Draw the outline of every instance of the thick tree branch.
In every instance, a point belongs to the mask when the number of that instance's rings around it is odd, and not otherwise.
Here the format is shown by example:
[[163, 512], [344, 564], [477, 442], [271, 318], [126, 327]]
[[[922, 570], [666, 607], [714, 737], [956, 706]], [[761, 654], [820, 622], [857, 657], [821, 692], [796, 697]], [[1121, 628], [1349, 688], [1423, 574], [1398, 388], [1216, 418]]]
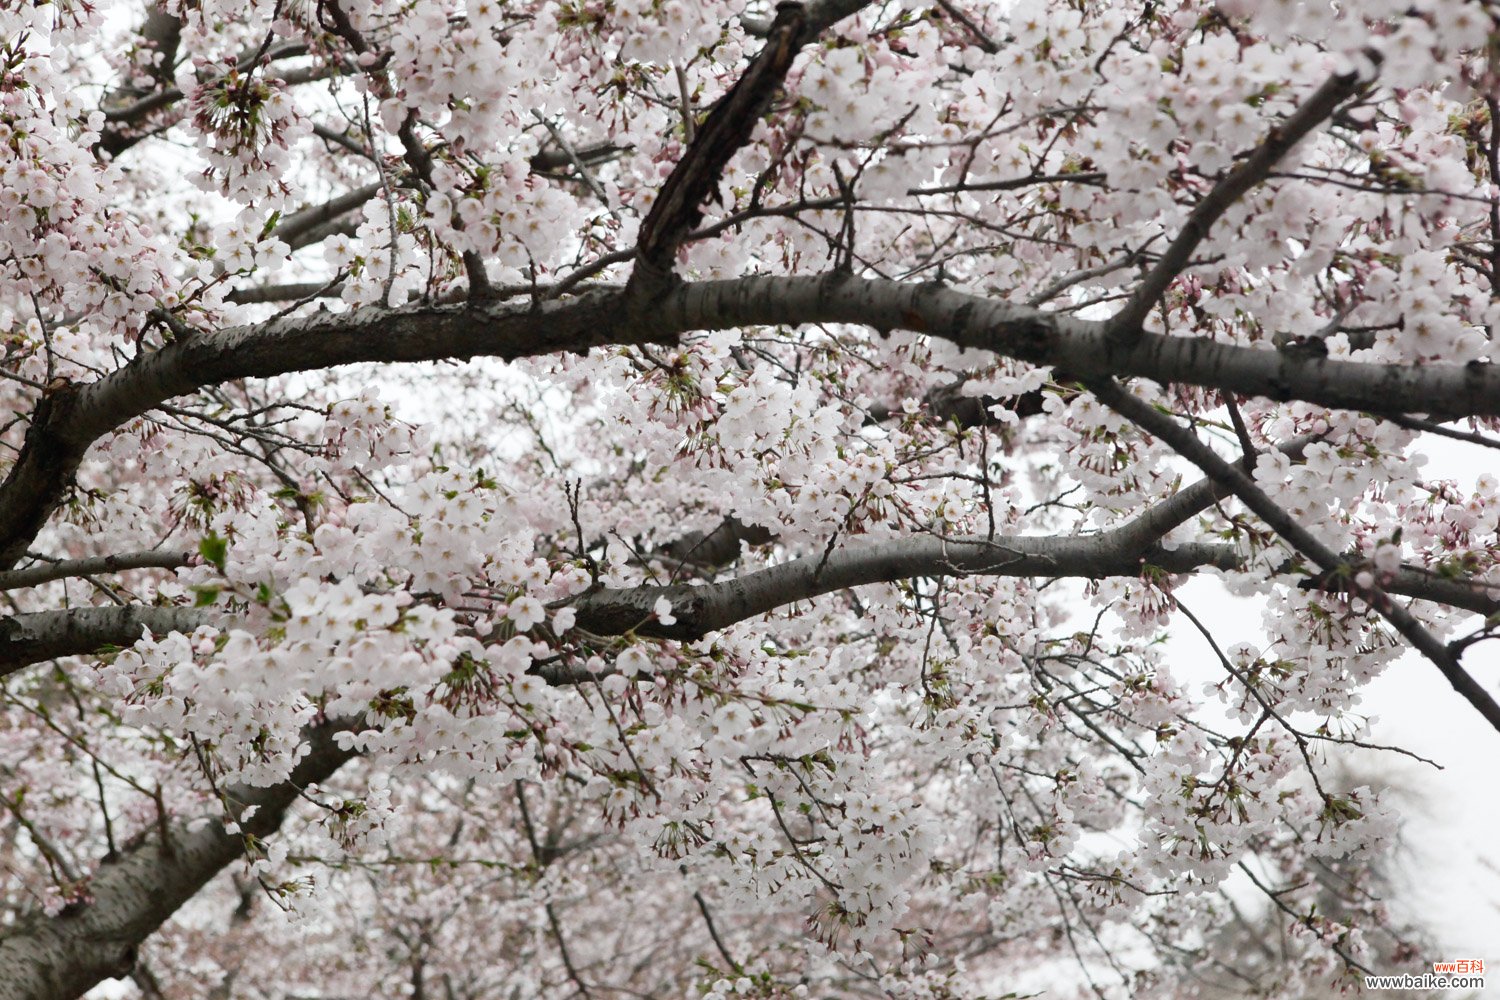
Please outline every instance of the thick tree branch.
[[1144, 334], [1131, 345], [1113, 341], [1107, 325], [958, 292], [936, 284], [915, 284], [841, 274], [821, 277], [759, 277], [678, 285], [655, 301], [649, 313], [631, 309], [622, 288], [597, 288], [577, 297], [536, 303], [492, 302], [476, 305], [369, 307], [345, 313], [320, 313], [185, 337], [93, 383], [61, 386], [40, 400], [20, 454], [0, 488], [0, 569], [14, 566], [68, 490], [79, 461], [92, 442], [171, 398], [222, 382], [365, 362], [407, 362], [494, 356], [508, 360], [601, 346], [675, 342], [682, 333], [756, 325], [839, 322], [919, 332], [1039, 365], [1055, 366], [1081, 379], [1133, 376], [1220, 389], [1229, 393], [1384, 413], [1414, 411], [1440, 416], [1500, 416], [1500, 370], [1491, 365], [1378, 365], [1231, 345], [1207, 339]]
[[[1012, 397], [1000, 398], [982, 395], [972, 396], [963, 394], [965, 379], [935, 387], [924, 395], [922, 402], [928, 413], [946, 423], [952, 423], [964, 429], [998, 425], [1000, 421], [989, 412], [993, 406], [1000, 405], [1022, 419], [1042, 414], [1047, 390], [1036, 390]], [[867, 423], [874, 424], [902, 416], [902, 412], [884, 404], [874, 404], [867, 410]]]
[[97, 868], [89, 882], [91, 901], [51, 917], [37, 914], [0, 931], [0, 1000], [73, 1000], [105, 979], [127, 976], [135, 965], [137, 947], [218, 873], [244, 855], [247, 835], [263, 839], [276, 831], [303, 787], [326, 780], [354, 755], [339, 748], [337, 734], [350, 727], [329, 723], [307, 729], [307, 752], [287, 782], [268, 788], [237, 787], [226, 790], [226, 804], [237, 821], [253, 805], [256, 812], [241, 822], [242, 834], [227, 833], [220, 817], [208, 817], [167, 827], [164, 840], [155, 833]]
[[345, 286], [343, 282], [296, 282], [283, 284], [273, 284], [235, 289], [225, 296], [225, 301], [237, 304], [262, 304], [306, 300], [316, 298], [339, 298]]
[[[1170, 573], [1186, 573], [1205, 568], [1238, 569], [1244, 561], [1232, 545], [1186, 544], [1169, 549], [1156, 544], [1160, 537], [1229, 491], [1200, 483], [1181, 491], [1157, 507], [1112, 531], [1084, 536], [915, 537], [851, 546], [827, 556], [808, 556], [717, 583], [597, 590], [577, 603], [577, 625], [598, 635], [635, 634], [686, 641], [797, 602], [842, 589], [925, 576], [1108, 577], [1139, 577], [1146, 566]], [[223, 612], [210, 608], [125, 606], [72, 608], [22, 614], [0, 619], [0, 679], [36, 662], [134, 644], [147, 628], [156, 635], [223, 621]], [[1411, 569], [1401, 569], [1384, 590], [1486, 615], [1500, 613], [1500, 598], [1486, 589]], [[1304, 581], [1307, 587], [1341, 592], [1349, 589], [1343, 577], [1324, 574]], [[673, 606], [676, 624], [664, 627], [655, 621], [655, 602], [664, 596]]]
[[342, 314], [327, 313], [183, 338], [158, 351], [144, 355], [108, 377], [85, 386], [63, 386], [46, 395], [37, 406], [21, 453], [0, 490], [0, 567], [12, 567], [68, 489], [79, 461], [92, 441], [167, 400], [221, 382], [362, 361], [419, 361], [487, 354], [508, 359], [616, 343], [643, 343], [669, 340], [641, 322], [629, 327], [613, 306], [618, 294], [599, 292], [537, 307], [493, 305], [483, 310], [456, 306], [363, 310]]
[[775, 535], [768, 529], [759, 525], [748, 525], [731, 515], [710, 531], [689, 533], [666, 545], [659, 551], [661, 555], [673, 561], [708, 568], [723, 567], [740, 556], [742, 543], [754, 546], [766, 544], [774, 540]]
[[[810, 0], [805, 5], [805, 23], [802, 40], [798, 44], [805, 44], [839, 21], [871, 5], [875, 0]], [[747, 33], [756, 37], [766, 38], [773, 30], [773, 21], [745, 17], [742, 22]]]
[[[581, 164], [585, 168], [608, 162], [634, 147], [606, 141], [578, 147], [569, 150], [559, 149], [542, 149], [529, 160], [532, 171], [539, 173], [551, 173]], [[561, 179], [587, 181], [581, 177], [565, 176]]]
[[[718, 584], [597, 591], [577, 604], [579, 626], [596, 634], [615, 635], [634, 630], [640, 634], [683, 639], [694, 638], [792, 602], [846, 588], [925, 575], [1081, 575], [1093, 577], [1140, 574], [1141, 557], [1118, 551], [1102, 535], [1067, 538], [998, 538], [994, 540], [915, 538], [843, 549], [827, 559], [806, 557]], [[40, 660], [93, 653], [104, 647], [125, 647], [137, 641], [145, 628], [157, 633], [189, 630], [220, 617], [211, 609], [126, 606], [77, 608], [21, 614], [0, 620], [0, 678]], [[1199, 546], [1164, 554], [1163, 568], [1181, 572], [1207, 564], [1233, 566], [1236, 559], [1232, 548]], [[679, 623], [665, 628], [650, 623], [656, 599], [665, 596], [674, 604]]]
[[[600, 635], [637, 634], [688, 641], [789, 604], [852, 587], [932, 575], [977, 575], [1105, 578], [1112, 576], [1139, 576], [1145, 563], [1174, 574], [1205, 567], [1235, 568], [1240, 558], [1231, 546], [1186, 545], [1171, 550], [1122, 546], [1119, 539], [1134, 540], [1134, 534], [1105, 533], [1092, 536], [964, 538], [917, 537], [853, 546], [822, 556], [808, 556], [719, 583], [595, 591], [576, 603], [578, 627]], [[40, 660], [95, 652], [106, 646], [126, 647], [139, 639], [146, 628], [157, 634], [189, 630], [223, 616], [212, 609], [127, 606], [67, 609], [23, 614], [0, 620], [0, 678]], [[654, 604], [662, 596], [672, 602], [677, 623], [667, 627], [654, 621]]]
[[[1207, 477], [1154, 504], [1130, 520], [1109, 532], [1111, 544], [1121, 551], [1147, 551], [1170, 532], [1233, 493], [1228, 487]], [[756, 547], [776, 541], [774, 534], [763, 526], [747, 525], [731, 515], [710, 532], [693, 532], [662, 548], [659, 553], [667, 559], [711, 570], [723, 568], [740, 556], [742, 542]], [[1400, 570], [1387, 589], [1391, 592], [1482, 615], [1500, 614], [1500, 586], [1485, 588], [1409, 566]], [[1325, 574], [1319, 579], [1308, 578], [1299, 585], [1305, 588], [1345, 593], [1349, 587]], [[1278, 450], [1297, 461], [1316, 437], [1298, 437], [1279, 446]], [[1205, 548], [1215, 565], [1221, 565], [1219, 552]]]
[[140, 639], [145, 629], [159, 635], [175, 631], [187, 632], [212, 619], [209, 609], [126, 605], [102, 607], [79, 607], [17, 615], [0, 618], [0, 679], [33, 663], [65, 656], [95, 653], [106, 647], [128, 647]]
[[782, 1], [779, 5], [765, 44], [741, 77], [713, 107], [698, 128], [686, 152], [662, 186], [639, 230], [636, 264], [629, 283], [649, 296], [661, 291], [670, 279], [676, 253], [685, 236], [701, 222], [703, 201], [715, 193], [728, 161], [747, 143], [760, 115], [782, 84], [802, 44], [811, 37], [804, 30], [807, 24], [803, 3]]
[[[145, 18], [136, 34], [138, 38], [132, 48], [159, 54], [154, 58], [142, 60], [135, 54], [127, 62], [126, 75], [143, 67], [160, 93], [176, 92], [179, 99], [181, 95], [172, 84], [183, 23], [180, 19], [166, 12], [160, 5], [153, 4], [148, 7]], [[103, 106], [108, 121], [111, 114], [118, 116], [123, 109], [134, 106], [152, 94], [126, 78], [105, 94]], [[118, 129], [107, 127], [101, 131], [100, 146], [114, 155], [137, 140], [128, 137]], [[141, 115], [148, 114], [152, 107], [147, 106]]]
[[1007, 357], [1062, 369], [1081, 379], [1111, 375], [1145, 377], [1162, 383], [1181, 382], [1246, 396], [1305, 401], [1328, 406], [1381, 413], [1414, 411], [1443, 416], [1500, 416], [1500, 372], [1481, 362], [1464, 365], [1381, 365], [1325, 358], [1305, 358], [1277, 351], [1231, 345], [1206, 338], [1174, 337], [1146, 333], [1131, 345], [1116, 344], [1108, 335], [1109, 325], [955, 291], [937, 283], [916, 284], [835, 274], [814, 278], [752, 278], [685, 284], [658, 303], [657, 323], [676, 332], [728, 326], [841, 322], [870, 326], [880, 331], [903, 329], [939, 337], [961, 347], [987, 350]]
[[[827, 556], [808, 556], [716, 584], [653, 586], [592, 592], [576, 604], [578, 626], [598, 634], [613, 635], [626, 633], [691, 641], [735, 623], [820, 595], [859, 586], [925, 576], [985, 576], [1106, 578], [1139, 577], [1147, 566], [1173, 574], [1207, 568], [1238, 569], [1243, 561], [1232, 545], [1191, 544], [1168, 548], [1156, 545], [1158, 534], [1142, 546], [1143, 524], [1165, 533], [1229, 491], [1217, 483], [1189, 488], [1163, 504], [1162, 514], [1144, 515], [1115, 530], [1084, 536], [1016, 536], [940, 538], [922, 537], [851, 546]], [[1485, 614], [1500, 610], [1500, 600], [1485, 591], [1411, 570], [1401, 570], [1386, 590]], [[671, 602], [676, 623], [664, 626], [655, 620], [654, 606], [661, 597]]]
[[[600, 590], [587, 595], [576, 604], [578, 627], [600, 634], [614, 635], [632, 631], [640, 635], [691, 641], [736, 623], [803, 600], [844, 589], [923, 576], [970, 576], [977, 575], [1103, 578], [1113, 576], [1139, 576], [1145, 563], [1175, 574], [1210, 565], [1230, 569], [1239, 563], [1232, 547], [1189, 545], [1170, 550], [1156, 548], [1131, 553], [1113, 545], [1108, 533], [1093, 536], [908, 538], [844, 548], [827, 556], [811, 555], [719, 583]], [[671, 602], [675, 623], [665, 626], [655, 619], [653, 607], [661, 597]]]

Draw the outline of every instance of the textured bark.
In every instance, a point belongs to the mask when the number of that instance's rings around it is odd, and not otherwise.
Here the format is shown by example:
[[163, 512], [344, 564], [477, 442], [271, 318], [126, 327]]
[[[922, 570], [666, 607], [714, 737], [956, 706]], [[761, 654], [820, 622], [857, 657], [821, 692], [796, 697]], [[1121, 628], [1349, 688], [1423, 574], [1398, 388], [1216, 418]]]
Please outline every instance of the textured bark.
[[817, 277], [762, 277], [682, 284], [655, 300], [648, 316], [630, 309], [622, 288], [598, 288], [575, 298], [537, 303], [367, 308], [347, 313], [323, 313], [186, 337], [95, 382], [56, 390], [39, 404], [22, 452], [0, 489], [0, 570], [14, 565], [60, 501], [90, 443], [161, 403], [208, 385], [360, 362], [410, 362], [490, 356], [511, 359], [610, 345], [674, 343], [682, 333], [757, 325], [838, 322], [927, 333], [956, 344], [1065, 370], [1077, 378], [1136, 377], [1215, 388], [1225, 392], [1383, 413], [1417, 412], [1442, 417], [1500, 415], [1500, 368], [1485, 364], [1388, 365], [1303, 356], [1194, 338], [1145, 333], [1127, 345], [1111, 336], [1111, 326], [954, 291], [943, 286], [838, 275]]
[[1144, 333], [1130, 345], [1114, 342], [1108, 323], [1083, 320], [956, 291], [937, 283], [918, 284], [836, 275], [816, 278], [755, 278], [687, 284], [661, 303], [663, 324], [674, 331], [754, 325], [840, 322], [870, 326], [878, 330], [905, 329], [945, 339], [954, 344], [1066, 370], [1075, 378], [1144, 377], [1164, 384], [1176, 382], [1213, 388], [1239, 395], [1312, 402], [1322, 405], [1381, 413], [1418, 412], [1447, 417], [1500, 415], [1500, 371], [1489, 365], [1391, 365], [1292, 355], [1274, 350], [1235, 346], [1203, 338]]
[[216, 617], [209, 609], [136, 606], [81, 607], [0, 617], [0, 679], [32, 663], [64, 656], [95, 653], [107, 646], [125, 648], [141, 639], [145, 628], [156, 634], [190, 630]]
[[[867, 584], [938, 575], [1069, 576], [1088, 577], [1139, 576], [1146, 562], [1173, 573], [1212, 565], [1231, 569], [1239, 559], [1229, 546], [1185, 546], [1172, 550], [1121, 551], [1104, 535], [1070, 537], [910, 538], [851, 547], [823, 556], [810, 556], [714, 584], [642, 587], [594, 592], [576, 605], [578, 626], [602, 634], [620, 634], [633, 630], [636, 634], [691, 641], [738, 622], [814, 596]], [[671, 602], [676, 623], [666, 626], [654, 620], [653, 605], [664, 596]]]
[[666, 287], [677, 250], [686, 235], [702, 220], [702, 203], [716, 192], [725, 168], [734, 155], [748, 142], [759, 116], [782, 84], [800, 47], [810, 38], [804, 6], [801, 2], [781, 2], [767, 36], [767, 42], [732, 88], [711, 109], [682, 158], [665, 181], [639, 231], [637, 265], [631, 277], [631, 286], [652, 296]]
[[[244, 854], [244, 835], [229, 834], [218, 817], [169, 825], [164, 839], [155, 833], [98, 866], [89, 883], [92, 900], [51, 918], [38, 913], [5, 930], [0, 939], [0, 1000], [72, 1000], [105, 979], [127, 976], [134, 966], [138, 945], [212, 878]], [[232, 788], [227, 793], [236, 818], [250, 805], [259, 807], [255, 815], [241, 824], [245, 833], [263, 838], [277, 831], [301, 787], [325, 780], [354, 755], [338, 747], [334, 736], [345, 727], [328, 723], [307, 731], [309, 750], [288, 782], [269, 788]]]

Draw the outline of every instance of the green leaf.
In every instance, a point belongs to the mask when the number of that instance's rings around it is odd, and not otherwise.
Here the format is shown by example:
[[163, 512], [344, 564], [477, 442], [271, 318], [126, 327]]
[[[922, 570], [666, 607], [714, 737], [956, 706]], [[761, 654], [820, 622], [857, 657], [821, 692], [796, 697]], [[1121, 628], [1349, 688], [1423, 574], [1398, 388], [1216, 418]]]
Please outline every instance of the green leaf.
[[227, 557], [228, 542], [211, 530], [200, 542], [198, 548], [199, 553], [207, 562], [223, 572], [225, 568]]

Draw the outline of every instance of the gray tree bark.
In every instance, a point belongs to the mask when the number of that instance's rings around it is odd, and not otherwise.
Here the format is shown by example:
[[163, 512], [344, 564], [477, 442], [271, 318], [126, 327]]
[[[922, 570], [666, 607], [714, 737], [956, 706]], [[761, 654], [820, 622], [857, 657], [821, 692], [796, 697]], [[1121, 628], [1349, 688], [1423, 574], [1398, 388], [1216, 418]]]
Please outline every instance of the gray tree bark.
[[1140, 377], [1218, 389], [1227, 393], [1306, 402], [1383, 414], [1423, 413], [1440, 417], [1500, 416], [1500, 369], [1489, 365], [1388, 365], [1329, 359], [1144, 332], [1123, 341], [1114, 323], [1084, 320], [955, 291], [937, 284], [917, 284], [839, 274], [815, 277], [763, 277], [681, 284], [654, 300], [649, 313], [631, 309], [623, 288], [600, 288], [569, 299], [544, 302], [361, 309], [342, 314], [317, 314], [185, 337], [93, 383], [59, 388], [38, 405], [22, 451], [0, 489], [0, 570], [14, 565], [63, 497], [85, 452], [97, 439], [170, 399], [234, 379], [271, 376], [359, 362], [412, 362], [492, 356], [507, 360], [608, 346], [676, 343], [684, 333], [758, 325], [838, 322], [926, 333], [956, 344], [1067, 371], [1077, 378]]

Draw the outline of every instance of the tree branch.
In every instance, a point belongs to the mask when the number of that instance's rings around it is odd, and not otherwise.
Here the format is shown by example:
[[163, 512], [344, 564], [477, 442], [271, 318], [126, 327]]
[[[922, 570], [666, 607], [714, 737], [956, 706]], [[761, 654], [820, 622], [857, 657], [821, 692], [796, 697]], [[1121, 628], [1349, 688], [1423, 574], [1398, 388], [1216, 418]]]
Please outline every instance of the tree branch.
[[[1231, 488], [1209, 476], [1181, 490], [1170, 497], [1150, 507], [1115, 531], [1125, 547], [1141, 547], [1155, 543], [1171, 531], [1217, 502], [1231, 495]], [[1315, 441], [1315, 437], [1305, 436], [1288, 441], [1276, 449], [1294, 460], [1300, 460], [1307, 446]]]
[[[1115, 544], [1110, 532], [1091, 536], [908, 538], [851, 547], [826, 555], [811, 555], [719, 583], [606, 589], [587, 594], [576, 604], [577, 626], [597, 634], [616, 635], [631, 631], [638, 635], [693, 641], [723, 628], [794, 603], [839, 590], [923, 576], [968, 576], [977, 575], [1104, 578], [1114, 576], [1139, 576], [1145, 563], [1175, 574], [1211, 565], [1227, 569], [1238, 565], [1239, 557], [1230, 546], [1186, 545], [1170, 550], [1154, 548], [1130, 552]], [[655, 619], [654, 606], [661, 597], [670, 601], [675, 622], [666, 626]]]
[[41, 561], [24, 569], [0, 572], [0, 591], [36, 586], [62, 579], [101, 573], [150, 568], [173, 569], [186, 565], [191, 557], [189, 553], [160, 550], [101, 556], [72, 560]]
[[[804, 44], [817, 36], [837, 22], [871, 5], [874, 0], [810, 0], [805, 5], [806, 22], [803, 31], [804, 37], [799, 44]], [[742, 22], [748, 35], [766, 38], [772, 32], [773, 22], [754, 18], [743, 18]]]
[[[578, 626], [601, 635], [616, 635], [631, 631], [638, 635], [692, 641], [746, 619], [824, 594], [848, 588], [924, 576], [992, 576], [1078, 578], [1139, 577], [1146, 566], [1175, 574], [1206, 568], [1230, 570], [1242, 567], [1242, 558], [1231, 545], [1187, 544], [1168, 549], [1154, 544], [1138, 545], [1147, 514], [1120, 528], [1092, 536], [929, 537], [907, 538], [846, 548], [827, 556], [807, 556], [718, 583], [607, 589], [588, 594], [576, 605]], [[1500, 610], [1500, 601], [1485, 590], [1403, 568], [1386, 587], [1387, 591], [1488, 615]], [[1195, 489], [1177, 494], [1185, 500], [1173, 513], [1185, 520], [1197, 512], [1195, 505], [1210, 491]], [[668, 626], [655, 621], [654, 606], [660, 597], [670, 601], [675, 624]], [[1148, 522], [1155, 529], [1174, 518], [1154, 515]], [[1312, 587], [1332, 589], [1327, 579], [1309, 581]]]
[[685, 236], [701, 222], [703, 201], [715, 193], [728, 161], [747, 143], [760, 114], [782, 84], [798, 51], [807, 39], [804, 4], [785, 0], [777, 5], [777, 13], [764, 45], [741, 77], [713, 107], [697, 130], [685, 154], [665, 181], [640, 228], [637, 244], [637, 259], [629, 284], [651, 296], [664, 289], [671, 277], [676, 253]]
[[[910, 537], [848, 547], [828, 555], [807, 556], [717, 583], [606, 589], [587, 593], [575, 606], [578, 626], [599, 635], [637, 635], [690, 641], [764, 613], [834, 591], [924, 576], [990, 576], [1074, 578], [1139, 577], [1146, 566], [1176, 574], [1207, 568], [1240, 569], [1243, 557], [1230, 545], [1190, 544], [1168, 549], [1157, 544], [1158, 538], [1220, 497], [1221, 485], [1198, 483], [1115, 530], [1084, 536]], [[140, 639], [145, 628], [159, 635], [223, 621], [223, 612], [210, 608], [124, 606], [71, 608], [21, 614], [0, 619], [0, 679], [35, 662], [66, 656], [93, 654], [107, 647], [127, 647]], [[1384, 590], [1485, 615], [1500, 613], [1500, 600], [1487, 590], [1404, 567]], [[1304, 586], [1340, 593], [1348, 589], [1342, 578], [1325, 574], [1305, 580]], [[655, 601], [664, 597], [671, 603], [676, 623], [666, 627], [655, 620]]]
[[65, 656], [95, 653], [106, 647], [128, 647], [140, 639], [145, 628], [158, 635], [175, 631], [188, 632], [215, 617], [209, 609], [126, 605], [101, 607], [78, 607], [16, 615], [0, 618], [0, 679], [33, 663]]
[[382, 190], [382, 185], [377, 182], [351, 190], [324, 203], [302, 209], [285, 218], [275, 229], [273, 235], [295, 250], [314, 242], [310, 237], [328, 224], [362, 206]]
[[[1247, 473], [1225, 460], [1168, 415], [1125, 391], [1116, 381], [1109, 379], [1087, 383], [1089, 389], [1106, 405], [1167, 444], [1218, 483], [1224, 486], [1303, 556], [1315, 563], [1329, 579], [1344, 580], [1347, 587], [1354, 567], [1330, 549], [1261, 491]], [[1390, 600], [1387, 592], [1395, 588], [1375, 586], [1359, 594], [1417, 650], [1433, 662], [1454, 687], [1495, 728], [1500, 731], [1500, 704], [1461, 667], [1456, 657], [1404, 608]]]
[[957, 344], [1067, 371], [1080, 380], [1130, 375], [1208, 387], [1232, 393], [1383, 413], [1415, 411], [1441, 416], [1500, 416], [1500, 369], [1489, 365], [1386, 365], [1295, 355], [1195, 338], [1144, 333], [1129, 346], [1111, 340], [1108, 324], [1027, 308], [942, 287], [839, 274], [816, 277], [759, 277], [681, 284], [655, 300], [649, 314], [627, 308], [630, 300], [619, 287], [599, 287], [577, 297], [533, 303], [498, 302], [363, 308], [344, 313], [319, 313], [184, 337], [90, 384], [60, 386], [42, 397], [33, 415], [22, 450], [0, 489], [0, 569], [13, 567], [66, 493], [79, 461], [92, 442], [171, 398], [234, 379], [271, 376], [359, 362], [408, 362], [493, 356], [507, 360], [605, 346], [675, 343], [682, 333], [756, 325], [838, 322], [925, 333]]
[[107, 978], [127, 976], [135, 965], [137, 947], [212, 878], [244, 854], [246, 836], [263, 838], [275, 832], [303, 787], [328, 778], [355, 754], [338, 746], [337, 735], [352, 726], [329, 722], [305, 730], [307, 751], [287, 782], [267, 788], [233, 787], [224, 796], [232, 816], [238, 821], [252, 805], [255, 814], [241, 822], [242, 834], [228, 834], [220, 817], [203, 818], [166, 827], [165, 838], [149, 836], [97, 868], [89, 882], [90, 901], [52, 917], [36, 914], [0, 931], [0, 1000], [72, 1000]]
[[662, 547], [659, 554], [675, 562], [710, 568], [724, 567], [740, 555], [742, 542], [753, 546], [768, 544], [775, 537], [769, 529], [759, 525], [747, 525], [731, 515], [710, 531], [689, 533]]
[[1242, 196], [1265, 179], [1279, 160], [1316, 127], [1333, 115], [1338, 105], [1353, 95], [1361, 85], [1357, 73], [1351, 72], [1330, 77], [1288, 118], [1275, 127], [1255, 149], [1216, 184], [1192, 210], [1178, 235], [1160, 257], [1125, 306], [1111, 321], [1111, 335], [1127, 344], [1142, 335], [1144, 320], [1171, 282], [1188, 264], [1194, 251], [1207, 236], [1214, 223]]
[[672, 342], [645, 321], [628, 326], [613, 306], [619, 295], [597, 292], [558, 303], [545, 303], [537, 307], [494, 304], [484, 310], [460, 305], [395, 309], [379, 308], [290, 318], [208, 334], [188, 335], [160, 350], [142, 356], [109, 376], [84, 386], [64, 385], [43, 396], [35, 409], [21, 453], [0, 489], [0, 568], [13, 566], [70, 487], [76, 467], [92, 441], [169, 399], [222, 382], [363, 361], [413, 361], [489, 355], [510, 359], [614, 343]]

